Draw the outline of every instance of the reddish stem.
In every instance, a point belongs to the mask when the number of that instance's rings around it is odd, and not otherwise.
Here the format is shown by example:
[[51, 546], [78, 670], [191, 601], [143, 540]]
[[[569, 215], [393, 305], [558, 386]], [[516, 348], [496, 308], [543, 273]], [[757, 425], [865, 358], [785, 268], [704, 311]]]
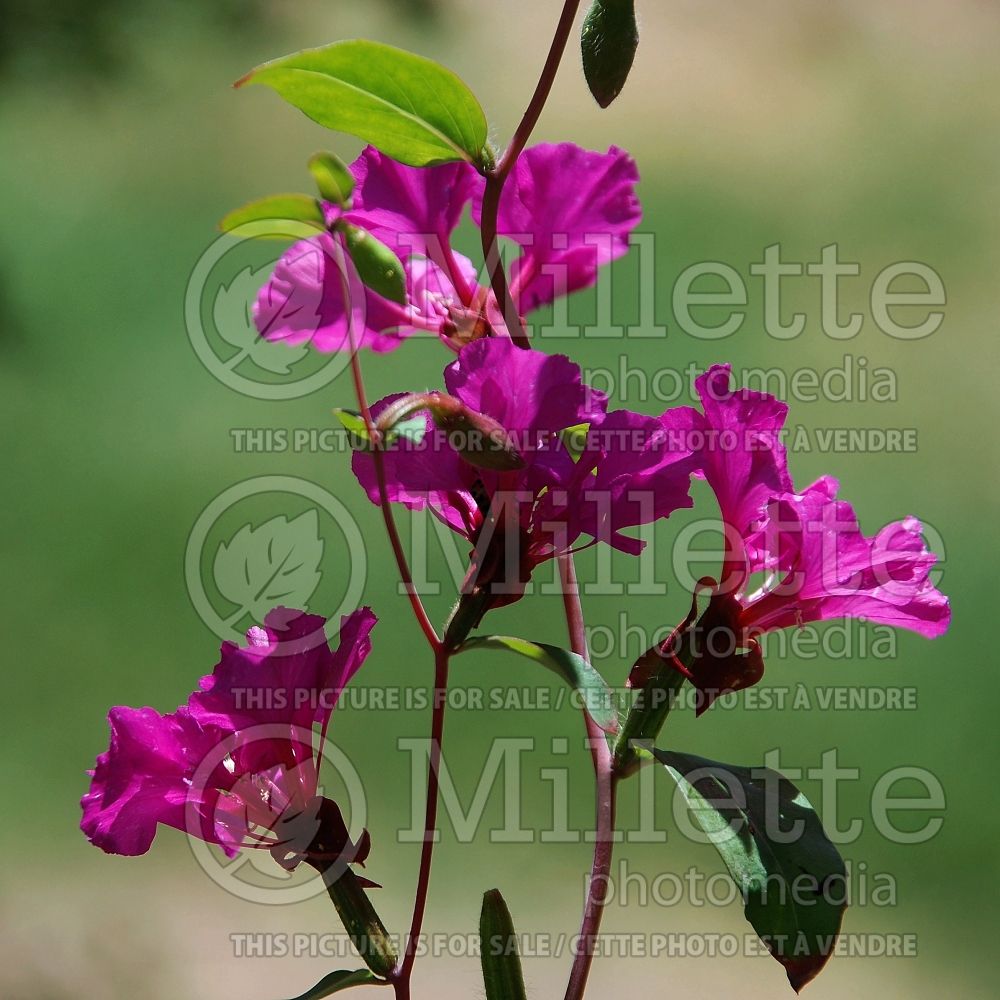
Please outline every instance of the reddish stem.
[[358, 351], [353, 330], [353, 322], [349, 319], [349, 335], [351, 346], [350, 364], [357, 402], [372, 446], [371, 454], [379, 492], [379, 504], [400, 577], [417, 621], [432, 649], [436, 652], [440, 648], [441, 642], [413, 582], [412, 576], [388, 497], [387, 483], [380, 435], [375, 426], [367, 399]]
[[412, 919], [403, 959], [398, 971], [395, 982], [397, 1000], [406, 1000], [409, 996], [409, 985], [426, 908], [436, 830], [439, 783], [439, 772], [441, 760], [449, 660], [452, 651], [440, 644], [435, 652], [435, 674], [425, 811], [424, 831]]
[[[351, 370], [357, 401], [372, 447], [372, 455], [379, 492], [380, 507], [400, 575], [418, 622], [434, 653], [435, 663], [431, 736], [426, 794], [424, 834], [410, 930], [403, 959], [389, 980], [394, 988], [396, 1000], [409, 1000], [411, 975], [424, 916], [429, 886], [439, 792], [439, 778], [450, 651], [444, 646], [428, 616], [414, 584], [389, 501], [380, 435], [375, 426], [368, 403], [352, 320], [348, 318], [348, 332], [351, 348]], [[339, 253], [345, 300], [349, 302], [349, 292], [344, 274], [345, 261], [339, 240], [334, 242]]]
[[511, 293], [500, 256], [497, 238], [497, 220], [501, 195], [504, 185], [538, 120], [549, 95], [580, 5], [580, 0], [565, 0], [547, 57], [531, 100], [508, 146], [497, 165], [487, 172], [481, 217], [481, 236], [484, 255], [494, 295], [513, 341], [523, 348], [529, 347], [530, 341]]
[[[596, 781], [596, 811], [594, 856], [583, 917], [572, 969], [564, 1000], [579, 1000], [583, 997], [593, 958], [605, 903], [613, 853], [616, 791], [617, 780], [614, 773], [612, 752], [604, 734], [589, 715], [584, 712]], [[558, 557], [567, 625], [572, 649], [580, 656], [589, 659], [584, 623], [573, 557], [569, 553]]]

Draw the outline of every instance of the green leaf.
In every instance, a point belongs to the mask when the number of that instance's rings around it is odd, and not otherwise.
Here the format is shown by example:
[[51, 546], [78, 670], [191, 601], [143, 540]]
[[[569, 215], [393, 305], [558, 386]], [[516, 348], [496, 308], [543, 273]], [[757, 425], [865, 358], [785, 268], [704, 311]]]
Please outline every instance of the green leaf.
[[356, 411], [340, 408], [335, 408], [332, 413], [352, 437], [352, 446], [362, 450], [368, 450], [370, 443], [370, 439], [367, 426], [361, 414]]
[[[426, 420], [421, 413], [411, 418], [401, 420], [382, 432], [382, 442], [383, 448], [399, 439], [406, 439], [420, 444], [426, 432]], [[353, 447], [358, 450], [370, 451], [370, 438], [363, 418], [358, 412], [342, 408], [336, 408], [333, 412], [337, 419], [351, 435]]]
[[401, 261], [392, 250], [364, 229], [342, 221], [337, 227], [344, 235], [347, 248], [361, 280], [365, 286], [388, 300], [404, 305], [406, 301], [406, 276]]
[[235, 84], [264, 83], [321, 125], [356, 136], [372, 144], [397, 161], [416, 167], [459, 160], [481, 163], [486, 161], [487, 122], [484, 112], [469, 88], [451, 71], [430, 60], [385, 44], [364, 40], [350, 40], [285, 56], [257, 67]]
[[587, 14], [582, 27], [581, 44], [584, 72], [591, 93], [602, 108], [608, 107], [622, 90], [632, 66], [639, 39], [633, 0], [595, 0]]
[[510, 650], [532, 660], [553, 671], [580, 694], [588, 714], [603, 731], [613, 733], [617, 731], [618, 721], [611, 690], [596, 669], [587, 661], [577, 654], [562, 648], [514, 637], [492, 635], [469, 638], [459, 647], [458, 653], [476, 649]]
[[[245, 232], [244, 235], [289, 239], [298, 238], [326, 228], [324, 217], [320, 206], [314, 197], [303, 194], [279, 194], [258, 199], [232, 211], [223, 218], [219, 225], [223, 232], [231, 232], [242, 227], [251, 227], [254, 232]], [[288, 227], [287, 223], [304, 224], [306, 232], [297, 231], [303, 226]]]
[[316, 183], [321, 196], [325, 200], [344, 207], [349, 203], [355, 186], [355, 180], [349, 169], [336, 155], [326, 152], [316, 152], [308, 162], [308, 167]]
[[590, 428], [590, 423], [579, 423], [559, 431], [559, 437], [574, 461], [578, 460], [586, 447]]
[[513, 922], [508, 908], [498, 888], [484, 893], [480, 922], [480, 953], [487, 1000], [526, 1000], [526, 993]]
[[846, 906], [846, 873], [843, 860], [824, 832], [820, 820], [805, 796], [778, 772], [765, 768], [750, 768], [721, 764], [697, 756], [653, 749], [653, 755], [666, 768], [684, 796], [694, 818], [716, 848], [745, 899], [745, 915], [774, 957], [781, 963], [793, 988], [797, 992], [821, 971], [833, 951]]
[[325, 976], [310, 989], [293, 1000], [318, 1000], [354, 986], [363, 985], [384, 985], [384, 981], [373, 975], [368, 969], [352, 971], [341, 970], [332, 972]]

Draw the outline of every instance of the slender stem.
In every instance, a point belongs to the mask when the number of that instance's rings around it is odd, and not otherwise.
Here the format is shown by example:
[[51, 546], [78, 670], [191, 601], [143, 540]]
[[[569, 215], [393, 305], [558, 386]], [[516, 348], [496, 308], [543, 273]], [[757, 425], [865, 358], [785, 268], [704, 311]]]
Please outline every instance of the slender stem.
[[396, 978], [403, 991], [397, 985], [397, 999], [402, 1000], [409, 996], [409, 983], [416, 955], [426, 907], [434, 844], [436, 840], [437, 811], [439, 794], [439, 771], [441, 761], [449, 662], [451, 650], [440, 644], [435, 652], [435, 675], [432, 710], [431, 740], [429, 754], [424, 830], [414, 907], [403, 959]]
[[380, 435], [375, 426], [370, 409], [365, 388], [352, 313], [349, 308], [350, 292], [346, 277], [346, 263], [340, 239], [335, 237], [333, 242], [338, 258], [337, 262], [344, 288], [344, 297], [348, 307], [347, 323], [350, 346], [350, 366], [356, 398], [372, 448], [371, 454], [379, 492], [379, 504], [386, 530], [397, 565], [399, 574], [416, 619], [428, 642], [435, 652], [440, 648], [441, 642], [415, 587], [388, 496], [386, 475]]
[[547, 57], [531, 100], [510, 144], [501, 159], [494, 172], [505, 179], [524, 147], [539, 118], [549, 95], [571, 31], [581, 0], [565, 0], [558, 24]]
[[[615, 806], [617, 779], [614, 772], [612, 753], [604, 734], [586, 712], [585, 719], [596, 780], [596, 812], [594, 857], [587, 889], [587, 896], [574, 961], [564, 1000], [580, 1000], [583, 996], [592, 962], [606, 898], [614, 845]], [[565, 611], [571, 646], [575, 653], [589, 659], [586, 637], [573, 556], [566, 554], [558, 557]]]
[[[426, 795], [425, 828], [411, 926], [403, 959], [399, 966], [387, 974], [387, 980], [392, 984], [396, 1000], [410, 1000], [409, 983], [426, 905], [436, 821], [440, 761], [450, 650], [445, 648], [427, 614], [413, 581], [388, 497], [387, 484], [380, 436], [373, 420], [365, 388], [353, 323], [353, 315], [348, 315], [348, 329], [351, 351], [351, 369], [356, 398], [372, 447], [372, 456], [379, 492], [379, 504], [400, 577], [419, 625], [434, 653], [435, 665], [431, 742]], [[346, 264], [341, 242], [336, 238], [332, 241], [337, 255], [346, 304], [350, 302], [350, 292], [346, 278]]]
[[500, 256], [497, 235], [499, 205], [504, 184], [518, 157], [523, 150], [539, 118], [549, 95], [580, 5], [580, 0], [565, 0], [548, 54], [532, 97], [510, 143], [496, 166], [487, 172], [481, 217], [481, 235], [483, 250], [494, 295], [513, 341], [522, 347], [528, 347], [530, 342], [509, 287]]

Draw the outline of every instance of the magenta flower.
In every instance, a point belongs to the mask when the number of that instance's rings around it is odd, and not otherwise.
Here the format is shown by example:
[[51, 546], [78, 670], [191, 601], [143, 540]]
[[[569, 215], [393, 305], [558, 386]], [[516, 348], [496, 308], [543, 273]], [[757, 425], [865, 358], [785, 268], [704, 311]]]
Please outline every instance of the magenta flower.
[[809, 622], [844, 617], [857, 617], [910, 630], [931, 639], [945, 633], [951, 620], [949, 603], [928, 578], [937, 557], [925, 548], [920, 521], [913, 517], [890, 523], [871, 538], [862, 534], [852, 505], [836, 499], [837, 480], [824, 476], [800, 493], [785, 493], [769, 501], [761, 527], [748, 540], [752, 550], [766, 557], [771, 578], [748, 597], [739, 621], [747, 631], [761, 632]]
[[[498, 232], [520, 243], [524, 252], [511, 266], [511, 292], [522, 313], [529, 311], [576, 290], [590, 286], [596, 281], [598, 268], [628, 252], [628, 235], [641, 221], [641, 208], [634, 189], [639, 177], [635, 162], [625, 151], [613, 146], [604, 154], [583, 149], [571, 143], [539, 144], [522, 152], [503, 191], [498, 214]], [[472, 213], [478, 225], [481, 221], [482, 189], [478, 188]]]
[[350, 167], [356, 182], [352, 209], [343, 213], [336, 205], [324, 205], [328, 223], [341, 219], [365, 229], [392, 248], [403, 262], [407, 277], [407, 304], [394, 303], [365, 288], [329, 233], [295, 243], [280, 258], [271, 277], [260, 290], [254, 308], [254, 320], [260, 334], [267, 339], [292, 344], [309, 343], [323, 353], [350, 349], [349, 325], [359, 346], [379, 351], [393, 350], [405, 337], [421, 331], [446, 336], [454, 332], [450, 314], [472, 298], [476, 272], [470, 261], [451, 250], [450, 237], [480, 178], [467, 162], [420, 169], [403, 166], [369, 146]]
[[705, 412], [699, 424], [702, 441], [701, 467], [718, 500], [726, 530], [727, 550], [721, 581], [700, 624], [704, 644], [692, 670], [693, 681], [711, 697], [757, 683], [763, 672], [763, 661], [755, 638], [764, 632], [832, 618], [856, 617], [908, 629], [931, 639], [942, 634], [950, 624], [950, 605], [929, 578], [937, 557], [926, 549], [918, 520], [912, 517], [889, 524], [871, 538], [863, 534], [851, 504], [836, 499], [837, 481], [827, 476], [797, 493], [788, 475], [785, 451], [779, 437], [788, 408], [770, 395], [730, 388], [730, 367], [716, 365], [695, 382]]
[[715, 365], [696, 380], [696, 389], [701, 399], [703, 414], [694, 416], [694, 425], [700, 437], [701, 473], [715, 492], [725, 532], [727, 554], [722, 575], [723, 586], [728, 586], [728, 577], [733, 573], [736, 588], [746, 569], [747, 552], [745, 543], [770, 498], [792, 490], [784, 448], [779, 438], [787, 413], [787, 406], [772, 396], [745, 389], [731, 390], [729, 365]]
[[[321, 840], [350, 862], [363, 863], [369, 849], [367, 833], [353, 845], [336, 804], [318, 794], [318, 773], [327, 726], [341, 691], [370, 653], [370, 632], [377, 618], [365, 607], [342, 619], [339, 648], [332, 652], [323, 634], [324, 618], [278, 607], [268, 614], [264, 628], [250, 628], [246, 647], [223, 643], [220, 661], [183, 706], [165, 716], [150, 708], [114, 707], [109, 714], [110, 748], [97, 758], [90, 789], [82, 800], [82, 830], [91, 842], [110, 854], [139, 855], [148, 851], [159, 823], [182, 830], [220, 847], [232, 857], [240, 848], [268, 848], [277, 862], [290, 869], [310, 854], [310, 846]], [[317, 746], [312, 726], [321, 726]]]
[[[631, 553], [641, 550], [641, 541], [619, 533], [621, 529], [655, 520], [689, 504], [689, 477], [697, 461], [690, 447], [679, 447], [670, 430], [673, 415], [658, 419], [622, 411], [606, 414], [606, 397], [582, 382], [580, 369], [564, 356], [520, 349], [506, 338], [487, 338], [466, 346], [444, 374], [447, 393], [469, 409], [498, 423], [517, 449], [522, 467], [502, 472], [483, 468], [462, 455], [463, 441], [437, 427], [428, 416], [421, 440], [400, 439], [384, 454], [388, 499], [414, 510], [427, 509], [475, 546], [469, 582], [490, 587], [493, 607], [519, 599], [535, 566], [569, 549], [583, 533]], [[372, 501], [378, 504], [380, 497], [371, 454], [355, 452], [352, 468]], [[578, 459], [567, 446], [564, 432], [585, 425], [585, 443]], [[400, 397], [393, 395], [372, 407], [375, 419]]]
[[[479, 206], [485, 180], [465, 162], [426, 168], [407, 167], [368, 147], [350, 167], [357, 183], [352, 208], [342, 213], [337, 206], [325, 205], [328, 223], [340, 217], [369, 231], [399, 255], [407, 275], [407, 300], [402, 306], [364, 288], [350, 266], [345, 267], [330, 234], [321, 234], [293, 245], [279, 260], [272, 275], [259, 292], [254, 309], [254, 321], [263, 338], [297, 344], [308, 342], [323, 353], [350, 349], [349, 323], [358, 344], [380, 352], [396, 348], [402, 339], [419, 332], [435, 335], [455, 350], [488, 332], [506, 333], [492, 291], [478, 283], [474, 265], [451, 247], [451, 236], [470, 200]], [[632, 159], [615, 147], [603, 155], [568, 144], [535, 146], [523, 154], [502, 195], [499, 220], [500, 232], [514, 237], [525, 249], [512, 271], [512, 295], [522, 313], [596, 281], [598, 267], [626, 253], [628, 234], [641, 219], [634, 188], [639, 176]]]

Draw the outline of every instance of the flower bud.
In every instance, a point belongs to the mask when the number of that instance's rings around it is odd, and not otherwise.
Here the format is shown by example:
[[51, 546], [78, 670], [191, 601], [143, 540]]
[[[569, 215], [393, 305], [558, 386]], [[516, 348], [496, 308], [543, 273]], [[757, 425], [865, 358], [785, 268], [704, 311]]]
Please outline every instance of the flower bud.
[[471, 409], [452, 396], [432, 394], [429, 398], [428, 408], [437, 426], [449, 436], [449, 442], [468, 463], [476, 467], [500, 472], [517, 470], [524, 467], [524, 461], [504, 427], [499, 422], [488, 416]]
[[472, 466], [498, 472], [515, 471], [524, 467], [524, 461], [510, 436], [501, 424], [492, 418], [469, 408], [459, 400], [447, 394], [433, 392], [410, 395], [397, 400], [382, 412], [376, 422], [376, 429], [386, 438], [392, 438], [393, 428], [419, 411], [429, 412], [437, 427], [447, 434], [449, 444]]

